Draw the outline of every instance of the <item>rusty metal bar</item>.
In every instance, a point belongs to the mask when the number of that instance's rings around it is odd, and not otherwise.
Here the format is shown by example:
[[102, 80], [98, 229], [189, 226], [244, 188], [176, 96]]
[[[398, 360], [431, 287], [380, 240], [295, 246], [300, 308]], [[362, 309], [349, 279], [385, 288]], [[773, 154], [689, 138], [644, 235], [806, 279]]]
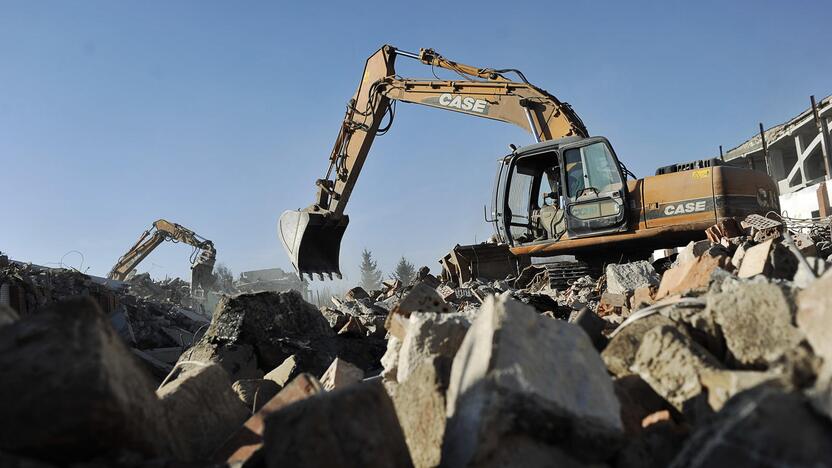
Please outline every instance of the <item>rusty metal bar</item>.
[[765, 166], [765, 171], [770, 177], [771, 175], [768, 148], [767, 143], [765, 137], [765, 132], [763, 124], [760, 121], [759, 128], [762, 144], [763, 153]]
[[832, 162], [830, 162], [830, 143], [829, 132], [825, 120], [820, 118], [820, 117], [814, 94], [810, 98], [815, 123], [819, 133], [822, 135], [822, 153], [824, 161], [827, 178], [832, 178]]

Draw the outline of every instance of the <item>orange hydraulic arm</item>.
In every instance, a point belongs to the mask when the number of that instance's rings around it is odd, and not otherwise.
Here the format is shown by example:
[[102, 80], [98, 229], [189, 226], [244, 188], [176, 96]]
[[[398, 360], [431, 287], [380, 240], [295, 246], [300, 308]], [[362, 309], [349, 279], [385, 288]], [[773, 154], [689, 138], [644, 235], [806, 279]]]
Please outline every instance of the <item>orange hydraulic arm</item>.
[[[385, 45], [367, 60], [359, 87], [347, 107], [347, 111], [329, 158], [329, 167], [324, 178], [315, 182], [318, 188], [315, 202], [303, 210], [283, 212], [279, 222], [279, 235], [292, 262], [299, 273], [340, 276], [339, 257], [340, 243], [349, 219], [344, 211], [375, 137], [387, 131], [392, 123], [396, 101], [409, 102], [514, 124], [532, 133], [537, 142], [571, 136], [588, 137], [587, 129], [572, 108], [544, 90], [530, 84], [519, 70], [480, 68], [449, 61], [431, 49], [422, 49], [418, 54], [407, 52]], [[402, 78], [396, 75], [394, 63], [398, 55], [418, 60], [426, 65], [450, 70], [460, 75], [461, 80], [419, 80]], [[512, 81], [505, 76], [510, 73], [516, 74], [520, 81]], [[382, 121], [389, 113], [389, 121], [382, 127]]]
[[[331, 212], [336, 217], [342, 215], [375, 136], [386, 132], [392, 122], [395, 100], [453, 111], [514, 124], [532, 133], [537, 141], [556, 139], [568, 136], [588, 137], [586, 127], [571, 107], [544, 90], [529, 84], [520, 71], [479, 68], [450, 61], [430, 49], [423, 49], [417, 54], [401, 51], [386, 44], [367, 60], [362, 80], [354, 97], [350, 100], [346, 114], [331, 155], [326, 178], [317, 182], [319, 189], [314, 208]], [[462, 80], [416, 80], [397, 77], [394, 65], [397, 54], [419, 60], [424, 64], [454, 71], [461, 76]], [[504, 74], [515, 72], [522, 81], [510, 81]], [[391, 118], [386, 126], [380, 129], [381, 123], [387, 113]]]
[[109, 273], [108, 278], [122, 281], [156, 248], [164, 241], [183, 242], [190, 245], [199, 250], [200, 255], [196, 256], [196, 249], [191, 259], [192, 267], [192, 288], [196, 286], [206, 287], [210, 285], [211, 274], [216, 258], [216, 250], [211, 241], [203, 238], [192, 231], [178, 224], [161, 219], [153, 223], [152, 227], [144, 232], [133, 246], [121, 257]]

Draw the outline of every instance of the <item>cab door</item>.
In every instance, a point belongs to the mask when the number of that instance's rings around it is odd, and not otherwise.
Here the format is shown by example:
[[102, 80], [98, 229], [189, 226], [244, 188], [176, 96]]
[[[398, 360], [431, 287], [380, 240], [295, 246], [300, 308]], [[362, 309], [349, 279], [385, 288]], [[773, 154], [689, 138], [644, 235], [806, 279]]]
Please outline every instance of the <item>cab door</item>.
[[509, 228], [510, 218], [506, 217], [507, 206], [505, 198], [505, 191], [510, 171], [510, 166], [514, 159], [513, 155], [509, 155], [498, 161], [498, 168], [492, 196], [492, 201], [491, 220], [485, 219], [492, 223], [496, 234], [500, 241], [504, 243], [509, 243], [510, 241], [508, 232]]
[[595, 137], [582, 140], [571, 145], [565, 145], [560, 148], [560, 152], [564, 192], [561, 205], [566, 207], [567, 234], [569, 238], [587, 237], [626, 230], [627, 193], [624, 175], [609, 142], [604, 137]]

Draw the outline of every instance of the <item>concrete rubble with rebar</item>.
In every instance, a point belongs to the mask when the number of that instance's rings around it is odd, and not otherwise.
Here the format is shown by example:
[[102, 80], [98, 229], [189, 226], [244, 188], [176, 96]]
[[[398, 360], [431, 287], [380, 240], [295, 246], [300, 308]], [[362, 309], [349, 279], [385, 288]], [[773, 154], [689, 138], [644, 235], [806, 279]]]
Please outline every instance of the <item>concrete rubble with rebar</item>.
[[669, 259], [607, 265], [600, 277], [584, 276], [556, 289], [539, 266], [504, 280], [444, 283], [423, 268], [410, 285], [391, 281], [375, 292], [354, 288], [327, 307], [312, 306], [300, 292], [244, 292], [222, 296], [209, 320], [193, 310], [187, 284], [177, 280], [156, 282], [140, 274], [126, 283], [105, 281], [73, 271], [20, 264], [0, 254], [0, 465], [33, 467], [290, 466], [640, 466], [823, 466], [832, 460], [832, 271], [827, 269], [832, 251], [828, 229], [801, 230], [777, 220], [751, 217], [742, 222], [722, 221]]

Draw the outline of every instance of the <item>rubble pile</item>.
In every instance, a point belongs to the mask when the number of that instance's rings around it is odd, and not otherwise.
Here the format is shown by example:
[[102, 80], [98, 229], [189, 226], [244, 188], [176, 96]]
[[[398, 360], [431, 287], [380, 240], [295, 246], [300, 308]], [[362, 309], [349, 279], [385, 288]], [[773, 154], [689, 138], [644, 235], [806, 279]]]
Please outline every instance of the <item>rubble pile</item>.
[[137, 297], [150, 301], [164, 303], [172, 303], [187, 308], [191, 308], [191, 291], [190, 284], [180, 278], [169, 278], [159, 281], [153, 280], [147, 272], [133, 275], [127, 279], [129, 293]]
[[472, 466], [676, 466], [824, 466], [832, 455], [832, 274], [813, 239], [794, 235], [777, 220], [751, 216], [743, 222], [723, 221], [667, 259], [605, 265], [599, 277], [577, 277], [564, 287], [553, 287], [552, 271], [535, 264], [516, 277], [495, 281], [471, 279], [462, 284], [444, 283], [424, 269], [410, 285], [391, 280], [375, 291], [354, 288], [322, 309], [308, 304], [298, 292], [255, 292], [222, 297], [206, 330], [180, 357], [157, 389], [127, 339], [120, 339], [95, 297], [54, 303], [32, 314], [0, 306], [0, 375], [4, 375], [0, 413], [8, 423], [0, 431], [0, 462], [14, 466], [166, 466], [182, 462], [203, 466]]
[[[74, 270], [59, 268], [49, 268], [12, 261], [6, 255], [0, 255], [0, 307], [6, 306], [15, 311], [15, 315], [21, 317], [36, 315], [54, 305], [73, 298], [88, 297], [96, 303], [115, 331], [160, 382], [170, 371], [182, 352], [193, 344], [197, 335], [204, 331], [209, 320], [176, 300], [179, 296], [167, 294], [165, 300], [156, 300], [159, 295], [145, 294], [135, 294], [134, 284], [157, 284], [145, 275], [137, 275], [137, 283], [125, 283], [87, 275]], [[169, 285], [168, 291], [181, 290], [182, 280], [164, 282]]]

